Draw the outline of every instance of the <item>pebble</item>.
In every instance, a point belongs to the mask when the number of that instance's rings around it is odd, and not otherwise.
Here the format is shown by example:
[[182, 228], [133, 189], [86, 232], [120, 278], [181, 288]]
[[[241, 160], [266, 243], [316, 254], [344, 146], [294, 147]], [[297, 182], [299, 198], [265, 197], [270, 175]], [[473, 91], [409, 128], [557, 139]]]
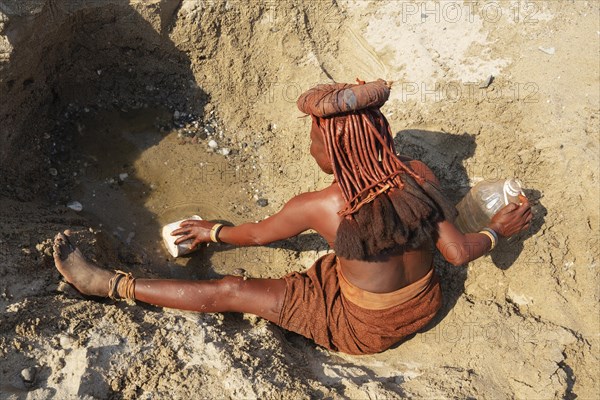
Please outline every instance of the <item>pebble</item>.
[[216, 149], [218, 146], [217, 142], [215, 140], [211, 140], [208, 142], [208, 146], [213, 149]]
[[70, 337], [66, 335], [60, 335], [59, 340], [60, 346], [64, 349], [68, 349], [72, 347], [73, 343], [73, 339]]
[[126, 240], [126, 244], [128, 244], [129, 245], [135, 236], [135, 232], [130, 232], [127, 237]]
[[77, 201], [69, 201], [71, 202], [67, 203], [67, 207], [77, 212], [79, 212], [83, 210], [83, 207], [81, 203]]
[[539, 50], [549, 55], [554, 55], [555, 53], [555, 48], [553, 47], [546, 48], [541, 46], [537, 48], [539, 49]]
[[174, 119], [179, 119], [181, 114], [180, 113], [179, 111], [174, 111], [173, 115]]
[[129, 176], [128, 173], [120, 173], [119, 176], [119, 180], [121, 181], [125, 181], [128, 177]]
[[21, 372], [21, 377], [26, 386], [30, 387], [34, 384], [36, 376], [36, 372], [37, 372], [35, 367], [30, 367], [23, 369]]
[[222, 155], [226, 156], [230, 154], [230, 149], [228, 148], [222, 148], [220, 151]]
[[488, 88], [491, 85], [494, 80], [494, 76], [492, 75], [491, 75], [478, 87], [482, 89]]
[[56, 168], [49, 168], [48, 172], [49, 172], [51, 176], [57, 176], [58, 174], [58, 172]]
[[266, 207], [268, 204], [268, 199], [263, 198], [259, 198], [256, 202], [258, 206], [262, 207]]

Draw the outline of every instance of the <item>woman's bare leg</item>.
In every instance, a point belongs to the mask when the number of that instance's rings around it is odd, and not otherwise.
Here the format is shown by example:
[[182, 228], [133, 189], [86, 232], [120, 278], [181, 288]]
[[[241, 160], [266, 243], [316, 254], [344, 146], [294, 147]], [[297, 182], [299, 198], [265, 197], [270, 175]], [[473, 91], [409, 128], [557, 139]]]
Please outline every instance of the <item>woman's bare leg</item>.
[[241, 277], [227, 276], [220, 280], [198, 281], [137, 279], [135, 287], [135, 299], [159, 306], [187, 310], [212, 313], [213, 312], [240, 312], [254, 314], [277, 323], [285, 292], [285, 281], [278, 279], [249, 279], [245, 280]]
[[[158, 306], [209, 313], [216, 312], [236, 312], [251, 313], [277, 323], [285, 292], [285, 281], [278, 279], [243, 279], [242, 277], [228, 276], [220, 280], [197, 281], [150, 279], [136, 279], [135, 292], [135, 299]], [[54, 247], [54, 256], [56, 267], [66, 280], [84, 294], [107, 297], [109, 281], [113, 274], [87, 261], [83, 255], [69, 240], [68, 233], [56, 235]]]

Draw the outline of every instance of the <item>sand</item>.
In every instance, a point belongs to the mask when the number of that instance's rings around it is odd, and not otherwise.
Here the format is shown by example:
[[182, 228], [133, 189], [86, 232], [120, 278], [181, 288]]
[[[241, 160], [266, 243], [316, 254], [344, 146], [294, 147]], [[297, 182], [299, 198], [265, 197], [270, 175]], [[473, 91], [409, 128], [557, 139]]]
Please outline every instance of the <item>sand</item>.
[[[532, 2], [394, 1], [284, 2], [116, 0], [75, 2], [63, 0], [1, 0], [0, 9], [0, 399], [95, 398], [545, 398], [589, 399], [599, 397], [600, 294], [599, 287], [599, 81], [600, 5], [595, 1]], [[317, 257], [329, 251], [326, 243], [312, 232], [259, 249], [212, 245], [187, 258], [172, 259], [161, 245], [160, 226], [191, 214], [232, 223], [259, 220], [277, 211], [294, 194], [327, 186], [331, 178], [321, 173], [308, 153], [309, 123], [294, 106], [297, 95], [317, 82], [352, 81], [356, 78], [394, 80], [391, 100], [382, 108], [390, 120], [398, 151], [429, 163], [452, 199], [458, 201], [474, 182], [495, 177], [519, 177], [532, 201], [535, 219], [530, 231], [501, 244], [493, 253], [460, 268], [435, 258], [443, 282], [444, 307], [434, 324], [401, 345], [377, 355], [356, 357], [330, 352], [255, 316], [227, 314], [205, 315], [83, 297], [64, 283], [52, 264], [50, 240], [56, 232], [69, 227], [86, 255], [106, 268], [122, 268], [139, 276], [198, 279], [216, 278], [243, 268], [252, 277], [275, 277], [310, 266]], [[78, 200], [84, 208], [78, 213], [65, 205]]]

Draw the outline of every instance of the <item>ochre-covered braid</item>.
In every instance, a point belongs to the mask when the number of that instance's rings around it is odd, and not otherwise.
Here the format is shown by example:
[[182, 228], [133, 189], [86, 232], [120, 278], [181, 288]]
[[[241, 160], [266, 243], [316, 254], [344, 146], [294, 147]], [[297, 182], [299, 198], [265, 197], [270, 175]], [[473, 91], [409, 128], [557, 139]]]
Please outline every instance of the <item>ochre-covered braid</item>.
[[379, 195], [394, 187], [402, 189], [403, 185], [401, 174], [406, 173], [419, 183], [423, 183], [424, 179], [409, 168], [396, 155], [388, 124], [383, 115], [378, 109], [371, 109], [338, 116], [318, 120], [325, 137], [326, 147], [329, 156], [332, 161], [334, 174], [339, 184], [346, 202], [345, 207], [338, 213], [343, 216], [351, 215]]

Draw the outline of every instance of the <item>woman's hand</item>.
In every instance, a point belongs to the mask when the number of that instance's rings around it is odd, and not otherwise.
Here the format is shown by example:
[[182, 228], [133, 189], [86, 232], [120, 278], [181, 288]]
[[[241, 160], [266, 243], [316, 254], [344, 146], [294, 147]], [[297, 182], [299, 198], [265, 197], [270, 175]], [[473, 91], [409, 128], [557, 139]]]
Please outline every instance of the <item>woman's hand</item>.
[[211, 242], [210, 233], [211, 229], [215, 224], [214, 222], [199, 220], [186, 220], [180, 223], [180, 227], [171, 233], [172, 236], [181, 236], [174, 242], [177, 245], [188, 240], [193, 240], [190, 246], [190, 250], [196, 248], [199, 244], [204, 243]]
[[533, 216], [530, 205], [526, 197], [520, 195], [521, 204], [519, 205], [512, 203], [499, 210], [493, 217], [489, 226], [492, 229], [502, 236], [508, 237], [527, 229], [530, 227], [530, 222]]

